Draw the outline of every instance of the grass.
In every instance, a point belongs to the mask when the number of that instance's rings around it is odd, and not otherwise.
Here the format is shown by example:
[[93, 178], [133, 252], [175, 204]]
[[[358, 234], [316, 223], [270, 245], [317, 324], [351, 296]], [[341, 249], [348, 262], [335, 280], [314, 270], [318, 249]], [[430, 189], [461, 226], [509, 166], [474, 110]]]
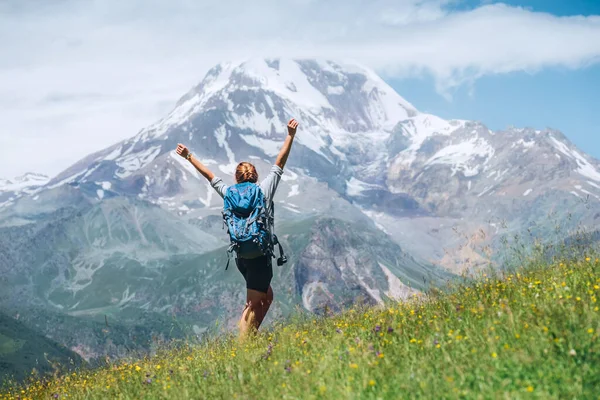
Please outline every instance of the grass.
[[597, 398], [600, 385], [600, 315], [597, 298], [600, 293], [600, 260], [584, 256], [578, 260], [553, 264], [533, 263], [526, 268], [493, 276], [484, 274], [477, 281], [460, 284], [446, 291], [431, 291], [426, 295], [372, 309], [353, 309], [334, 317], [297, 316], [290, 322], [276, 325], [242, 345], [231, 336], [210, 339], [198, 345], [184, 345], [165, 349], [154, 357], [110, 364], [103, 368], [55, 377], [49, 380], [34, 380], [27, 386], [7, 387], [0, 399], [33, 398], [105, 399], [110, 398], [139, 399], [263, 399], [307, 399], [490, 398]]

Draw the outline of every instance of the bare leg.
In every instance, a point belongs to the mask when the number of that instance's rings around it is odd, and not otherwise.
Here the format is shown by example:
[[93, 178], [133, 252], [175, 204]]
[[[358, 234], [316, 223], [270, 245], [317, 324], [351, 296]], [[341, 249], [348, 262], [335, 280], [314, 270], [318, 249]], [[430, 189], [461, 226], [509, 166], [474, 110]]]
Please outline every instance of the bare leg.
[[251, 289], [247, 289], [247, 298], [246, 305], [242, 314], [239, 325], [240, 335], [240, 340], [246, 338], [250, 332], [256, 332], [260, 324], [257, 318], [264, 318], [262, 310], [267, 301], [267, 293], [265, 293]]
[[269, 286], [266, 296], [265, 300], [263, 300], [262, 306], [259, 314], [256, 315], [256, 324], [257, 322], [256, 328], [258, 329], [262, 323], [273, 301], [274, 296], [273, 291], [271, 286]]

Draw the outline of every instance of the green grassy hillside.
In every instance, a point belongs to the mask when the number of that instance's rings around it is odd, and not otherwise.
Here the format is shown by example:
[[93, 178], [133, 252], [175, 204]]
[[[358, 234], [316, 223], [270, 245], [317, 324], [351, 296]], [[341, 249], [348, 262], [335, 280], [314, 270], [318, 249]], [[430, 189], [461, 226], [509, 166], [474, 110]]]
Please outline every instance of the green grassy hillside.
[[161, 398], [226, 399], [312, 399], [325, 398], [348, 399], [449, 398], [597, 398], [600, 385], [600, 315], [597, 297], [600, 292], [600, 261], [591, 256], [575, 261], [548, 265], [534, 264], [522, 270], [496, 277], [484, 276], [478, 281], [384, 307], [351, 310], [332, 318], [297, 317], [283, 325], [276, 325], [244, 344], [239, 344], [233, 337], [222, 337], [197, 345], [186, 345], [165, 350], [156, 357], [112, 365], [89, 372], [82, 372], [6, 392], [5, 398], [23, 397], [104, 399], [108, 398], [145, 399]]
[[54, 364], [70, 367], [81, 365], [82, 360], [77, 354], [28, 328], [20, 322], [8, 316], [0, 314], [0, 382], [8, 379], [21, 380], [31, 373], [34, 369], [41, 374], [54, 371]]

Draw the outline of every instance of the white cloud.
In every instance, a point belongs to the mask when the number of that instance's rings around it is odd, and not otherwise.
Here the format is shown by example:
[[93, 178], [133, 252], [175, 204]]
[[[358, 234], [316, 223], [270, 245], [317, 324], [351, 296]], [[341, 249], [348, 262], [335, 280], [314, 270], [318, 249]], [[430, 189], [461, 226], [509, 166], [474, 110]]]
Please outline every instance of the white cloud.
[[85, 2], [62, 0], [54, 2], [7, 2], [0, 4], [0, 158], [0, 177], [11, 177], [29, 170], [55, 174], [86, 154], [132, 135], [167, 112], [177, 99], [201, 79], [206, 70], [219, 61], [255, 56], [314, 57], [355, 60], [372, 67], [387, 77], [431, 73], [441, 94], [485, 75], [524, 70], [535, 71], [550, 66], [582, 67], [598, 61], [600, 56], [600, 16], [561, 17], [498, 4], [488, 4], [472, 10], [452, 11], [457, 0], [338, 0], [218, 1], [100, 0]]

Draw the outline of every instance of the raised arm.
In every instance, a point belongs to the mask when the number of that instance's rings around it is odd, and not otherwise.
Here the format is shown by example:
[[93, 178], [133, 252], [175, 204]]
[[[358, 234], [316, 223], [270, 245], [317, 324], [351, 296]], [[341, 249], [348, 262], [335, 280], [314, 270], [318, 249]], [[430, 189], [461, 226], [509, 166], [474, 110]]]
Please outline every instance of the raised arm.
[[288, 134], [280, 151], [277, 157], [275, 164], [276, 165], [283, 169], [286, 163], [292, 146], [293, 140], [295, 136], [297, 127], [298, 127], [298, 123], [295, 119], [291, 119], [288, 123], [287, 127], [288, 131]]
[[210, 182], [214, 179], [214, 174], [203, 164], [199, 160], [195, 158], [185, 145], [181, 144], [178, 144], [176, 151], [179, 155], [187, 159], [195, 167], [197, 171], [201, 174]]

